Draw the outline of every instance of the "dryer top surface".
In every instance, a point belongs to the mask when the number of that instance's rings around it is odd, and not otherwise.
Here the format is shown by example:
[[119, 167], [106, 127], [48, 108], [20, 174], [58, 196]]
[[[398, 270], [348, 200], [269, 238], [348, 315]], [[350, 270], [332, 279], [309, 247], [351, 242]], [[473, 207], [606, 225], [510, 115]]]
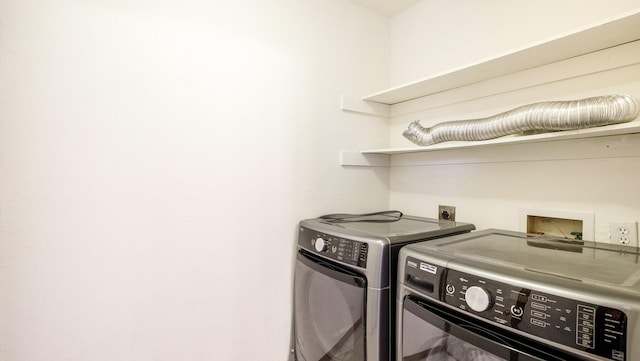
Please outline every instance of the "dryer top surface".
[[523, 233], [490, 229], [466, 234], [444, 239], [410, 245], [408, 249], [417, 251], [416, 255], [427, 254], [431, 257], [442, 257], [450, 263], [462, 263], [479, 268], [508, 269], [516, 268], [534, 274], [545, 274], [597, 285], [615, 286], [633, 290], [640, 295], [640, 254], [637, 248], [619, 246], [610, 244], [544, 237]]
[[374, 238], [382, 240], [387, 240], [391, 243], [401, 243], [414, 240], [432, 238], [458, 233], [471, 231], [476, 228], [471, 224], [458, 222], [442, 221], [435, 219], [404, 215], [400, 218], [382, 215], [374, 216], [354, 217], [342, 220], [318, 218], [305, 220], [301, 222], [303, 226], [346, 238], [357, 236], [361, 236]]

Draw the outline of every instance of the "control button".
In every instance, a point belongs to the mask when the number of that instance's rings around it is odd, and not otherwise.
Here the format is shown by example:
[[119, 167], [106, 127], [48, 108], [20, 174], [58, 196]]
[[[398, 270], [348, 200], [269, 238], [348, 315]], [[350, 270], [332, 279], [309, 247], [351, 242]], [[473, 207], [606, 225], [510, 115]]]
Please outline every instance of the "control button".
[[578, 320], [577, 323], [578, 326], [585, 326], [591, 328], [595, 327], [594, 323], [592, 321], [586, 320]]
[[542, 319], [546, 319], [546, 316], [548, 316], [544, 313], [539, 311], [531, 310], [531, 316], [536, 317]]
[[547, 310], [547, 306], [546, 305], [534, 302], [532, 302], [531, 305], [531, 307], [539, 310], [545, 311]]
[[468, 306], [473, 310], [477, 312], [481, 312], [487, 310], [491, 305], [491, 297], [489, 293], [484, 289], [480, 287], [476, 286], [470, 286], [465, 293], [465, 300]]
[[530, 318], [530, 323], [533, 325], [544, 328], [545, 326], [546, 328], [546, 323], [543, 321], [536, 319], [532, 318], [531, 320]]
[[315, 242], [315, 248], [317, 252], [324, 252], [328, 249], [328, 245], [330, 243], [326, 240], [322, 238], [317, 238]]
[[510, 309], [512, 315], [519, 318], [523, 315], [524, 311], [522, 307], [520, 307], [513, 305]]
[[594, 317], [594, 314], [582, 313], [580, 313], [579, 316], [581, 319], [589, 321], [593, 321]]
[[455, 286], [454, 286], [451, 284], [447, 284], [446, 287], [446, 293], [449, 295], [453, 295], [455, 292]]
[[577, 326], [576, 324], [577, 331], [576, 340], [576, 344], [586, 347], [591, 348], [595, 347], [594, 343], [595, 335], [595, 308], [589, 306], [583, 305], [577, 305]]
[[594, 346], [593, 342], [589, 340], [579, 339], [576, 342], [577, 345], [582, 346], [588, 348], [594, 348]]
[[593, 340], [593, 335], [589, 333], [586, 333], [578, 332], [578, 337], [583, 340], [586, 340], [590, 342]]
[[531, 296], [534, 301], [545, 302], [545, 304], [548, 300], [546, 296], [544, 296], [537, 294], [532, 294]]

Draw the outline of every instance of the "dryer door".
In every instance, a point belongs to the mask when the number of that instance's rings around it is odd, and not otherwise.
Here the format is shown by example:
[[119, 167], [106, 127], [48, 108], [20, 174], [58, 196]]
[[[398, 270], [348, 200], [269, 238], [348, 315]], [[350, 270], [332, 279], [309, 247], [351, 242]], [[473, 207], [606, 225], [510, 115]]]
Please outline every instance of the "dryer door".
[[296, 356], [298, 361], [360, 361], [365, 360], [365, 312], [366, 278], [361, 275], [330, 262], [306, 254], [301, 251], [297, 256], [294, 291], [294, 307], [296, 347]]
[[436, 360], [459, 361], [563, 361], [585, 360], [570, 355], [556, 349], [552, 349], [538, 342], [495, 327], [447, 309], [440, 305], [416, 297], [408, 296], [404, 299], [404, 305], [402, 311], [402, 321], [401, 354], [399, 359], [403, 361], [425, 361]]

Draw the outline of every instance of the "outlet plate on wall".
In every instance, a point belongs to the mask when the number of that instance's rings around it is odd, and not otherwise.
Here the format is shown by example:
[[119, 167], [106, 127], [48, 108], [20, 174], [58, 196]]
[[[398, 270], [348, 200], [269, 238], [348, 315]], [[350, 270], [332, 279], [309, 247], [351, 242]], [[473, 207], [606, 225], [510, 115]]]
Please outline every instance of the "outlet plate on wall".
[[455, 221], [455, 206], [441, 205], [439, 205], [438, 210], [438, 219], [441, 221]]
[[638, 239], [637, 222], [633, 221], [610, 221], [610, 235], [611, 243], [616, 244], [632, 246], [638, 247]]

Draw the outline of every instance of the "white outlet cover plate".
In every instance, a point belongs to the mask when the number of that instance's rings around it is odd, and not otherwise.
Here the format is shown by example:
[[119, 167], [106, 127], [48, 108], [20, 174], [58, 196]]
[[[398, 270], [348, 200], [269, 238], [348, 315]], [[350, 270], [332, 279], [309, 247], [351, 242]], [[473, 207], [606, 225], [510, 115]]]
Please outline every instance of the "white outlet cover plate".
[[[632, 246], [638, 247], [638, 241], [637, 222], [633, 221], [610, 221], [610, 239], [611, 243], [616, 244], [621, 244], [618, 239], [618, 237], [624, 236], [628, 238], [628, 242], [627, 245]], [[618, 228], [626, 228], [628, 232], [619, 232]]]
[[582, 239], [588, 241], [595, 241], [595, 213], [560, 210], [555, 210], [532, 208], [519, 208], [519, 229], [522, 233], [527, 231], [527, 216], [532, 216], [556, 218], [579, 220], [583, 222], [583, 234]]

